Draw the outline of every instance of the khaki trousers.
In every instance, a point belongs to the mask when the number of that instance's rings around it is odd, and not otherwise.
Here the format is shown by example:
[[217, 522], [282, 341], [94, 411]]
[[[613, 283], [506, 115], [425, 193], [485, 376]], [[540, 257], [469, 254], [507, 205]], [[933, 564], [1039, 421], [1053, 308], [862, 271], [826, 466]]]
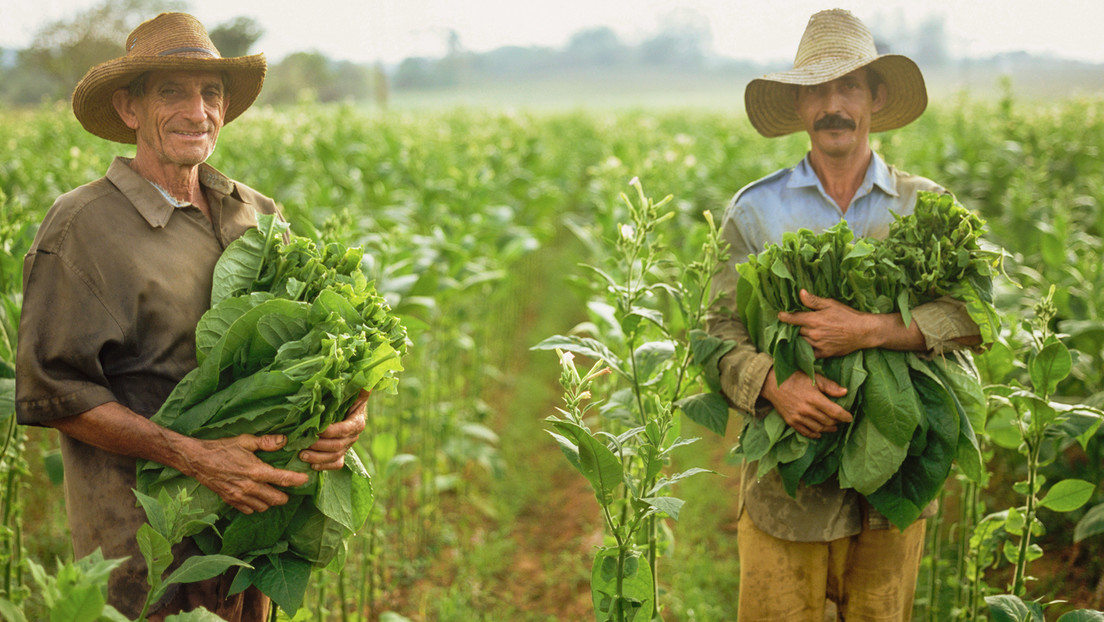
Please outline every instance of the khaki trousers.
[[758, 529], [745, 511], [738, 522], [738, 543], [740, 559], [740, 594], [738, 610], [738, 622], [823, 622], [827, 620], [851, 622], [907, 622], [911, 617], [920, 561], [924, 545], [925, 521], [919, 520], [902, 532], [895, 528], [876, 530], [865, 529], [857, 535], [828, 542], [791, 542], [775, 538]]

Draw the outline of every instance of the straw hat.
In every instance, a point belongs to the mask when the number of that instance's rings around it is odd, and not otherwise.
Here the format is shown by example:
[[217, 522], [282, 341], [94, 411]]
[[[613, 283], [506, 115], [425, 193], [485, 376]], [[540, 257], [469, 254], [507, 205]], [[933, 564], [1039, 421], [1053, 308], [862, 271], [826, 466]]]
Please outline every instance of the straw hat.
[[884, 106], [872, 115], [871, 132], [877, 132], [899, 128], [916, 119], [926, 109], [927, 95], [923, 77], [917, 65], [906, 57], [894, 54], [878, 55], [873, 37], [865, 25], [848, 11], [834, 9], [816, 13], [810, 19], [800, 42], [792, 70], [766, 75], [750, 82], [745, 91], [745, 108], [753, 126], [765, 137], [776, 137], [802, 130], [802, 125], [795, 108], [793, 85], [812, 85], [826, 83], [866, 66], [876, 71], [886, 86], [887, 100]]
[[126, 55], [92, 67], [77, 85], [73, 94], [73, 112], [85, 129], [95, 135], [116, 142], [132, 144], [136, 142], [135, 131], [126, 126], [114, 109], [112, 98], [114, 92], [129, 85], [140, 74], [151, 70], [214, 71], [223, 73], [229, 101], [224, 123], [229, 123], [245, 111], [253, 102], [261, 90], [266, 72], [266, 62], [263, 54], [230, 58], [222, 58], [202, 24], [193, 16], [182, 13], [164, 13], [137, 26], [126, 40]]

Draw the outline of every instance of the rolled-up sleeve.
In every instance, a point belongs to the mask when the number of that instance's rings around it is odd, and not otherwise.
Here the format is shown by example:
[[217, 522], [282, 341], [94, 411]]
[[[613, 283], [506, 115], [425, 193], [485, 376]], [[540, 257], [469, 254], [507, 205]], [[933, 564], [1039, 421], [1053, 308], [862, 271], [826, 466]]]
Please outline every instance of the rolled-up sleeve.
[[121, 335], [120, 329], [77, 270], [67, 264], [56, 254], [40, 250], [29, 253], [24, 261], [24, 296], [19, 327], [16, 370], [16, 410], [19, 423], [35, 425], [78, 414], [99, 405], [116, 400], [105, 374], [100, 357], [105, 347]]
[[930, 353], [936, 354], [975, 347], [965, 345], [959, 340], [972, 337], [980, 337], [980, 328], [970, 317], [964, 302], [945, 296], [931, 302], [920, 305], [911, 310], [911, 319], [916, 323], [924, 338], [926, 347]]
[[[743, 413], [765, 415], [769, 406], [765, 400], [760, 399], [761, 388], [773, 364], [771, 356], [758, 350], [754, 345], [746, 328], [735, 311], [736, 303], [734, 294], [738, 277], [734, 259], [721, 262], [714, 281], [713, 294], [715, 299], [706, 317], [705, 326], [707, 333], [731, 343], [733, 347], [717, 362], [722, 392], [733, 408]], [[748, 246], [730, 218], [726, 218], [723, 228], [723, 235], [729, 246], [730, 257], [743, 261], [750, 252]]]

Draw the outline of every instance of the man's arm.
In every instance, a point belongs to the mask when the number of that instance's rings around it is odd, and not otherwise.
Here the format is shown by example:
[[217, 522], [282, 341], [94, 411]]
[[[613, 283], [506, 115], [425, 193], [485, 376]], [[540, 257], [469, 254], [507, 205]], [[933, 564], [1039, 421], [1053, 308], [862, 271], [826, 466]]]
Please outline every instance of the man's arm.
[[[817, 358], [843, 356], [860, 349], [879, 348], [903, 351], [926, 352], [932, 348], [918, 320], [906, 326], [900, 313], [873, 314], [860, 312], [838, 301], [817, 297], [802, 289], [800, 293], [802, 303], [812, 311], [795, 313], [779, 312], [779, 320], [801, 327], [800, 333], [811, 345]], [[780, 386], [775, 383], [773, 369], [763, 387], [762, 395], [772, 403], [786, 422], [807, 437], [818, 438], [821, 433], [835, 431], [836, 423], [850, 421], [851, 415], [841, 416], [842, 408], [827, 399], [834, 409], [825, 404], [826, 396], [840, 397], [847, 391], [832, 381], [824, 382], [819, 374], [813, 384], [802, 372], [796, 372]], [[943, 339], [969, 348], [981, 343], [980, 334], [943, 335]], [[955, 332], [969, 333], [961, 325]]]
[[[906, 326], [900, 313], [873, 314], [860, 312], [838, 301], [819, 297], [802, 289], [800, 293], [802, 303], [812, 311], [804, 312], [779, 312], [779, 321], [801, 327], [800, 334], [812, 345], [816, 358], [827, 358], [845, 355], [860, 349], [879, 348], [902, 351], [925, 352], [929, 350], [928, 340], [921, 329], [919, 322], [915, 321]], [[964, 346], [974, 346], [981, 343], [980, 334], [951, 335], [952, 340]]]
[[55, 420], [47, 423], [66, 435], [103, 450], [136, 458], [148, 459], [176, 469], [214, 491], [227, 503], [246, 514], [265, 511], [270, 507], [287, 503], [289, 496], [275, 486], [293, 487], [305, 484], [309, 479], [307, 474], [278, 469], [267, 464], [255, 455], [255, 451], [276, 451], [285, 445], [287, 439], [280, 435], [251, 436], [245, 435], [215, 440], [201, 440], [182, 435], [157, 424], [116, 402], [109, 402], [73, 416]]

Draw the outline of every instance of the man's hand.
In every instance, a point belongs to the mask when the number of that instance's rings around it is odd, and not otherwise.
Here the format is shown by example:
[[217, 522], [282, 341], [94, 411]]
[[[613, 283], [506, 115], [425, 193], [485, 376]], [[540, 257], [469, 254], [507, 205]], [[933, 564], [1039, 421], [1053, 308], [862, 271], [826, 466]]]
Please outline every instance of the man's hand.
[[366, 424], [366, 403], [370, 392], [362, 390], [350, 408], [344, 421], [334, 423], [321, 432], [318, 440], [309, 448], [299, 453], [300, 459], [309, 464], [316, 470], [338, 470], [343, 467], [345, 454], [357, 441]]
[[306, 484], [309, 478], [307, 474], [274, 468], [255, 455], [256, 451], [277, 451], [286, 444], [286, 437], [279, 435], [255, 436], [244, 434], [234, 437], [199, 442], [200, 451], [188, 457], [189, 474], [202, 484], [215, 492], [227, 503], [245, 514], [264, 511], [273, 506], [282, 505], [288, 503], [288, 495], [275, 486], [292, 487]]
[[815, 439], [820, 438], [821, 434], [836, 431], [838, 424], [852, 421], [852, 415], [829, 398], [842, 397], [848, 392], [846, 388], [818, 373], [813, 382], [804, 372], [795, 372], [779, 386], [773, 368], [768, 373], [761, 392], [762, 396], [772, 403], [787, 424], [804, 436]]
[[65, 434], [82, 442], [116, 454], [151, 460], [172, 467], [193, 478], [219, 495], [225, 502], [246, 514], [265, 511], [270, 507], [287, 503], [289, 497], [276, 486], [292, 487], [304, 484], [309, 480], [308, 474], [274, 468], [254, 454], [258, 451], [277, 451], [285, 445], [287, 439], [280, 435], [251, 436], [247, 435], [214, 440], [203, 440], [185, 436], [161, 426], [134, 412], [117, 402], [107, 402], [77, 415], [50, 421], [50, 425]]
[[892, 317], [860, 312], [836, 300], [815, 296], [802, 288], [800, 295], [802, 303], [812, 310], [807, 312], [780, 312], [778, 316], [780, 321], [800, 327], [800, 334], [812, 346], [816, 358], [827, 358], [845, 355], [860, 349], [877, 347], [885, 329], [885, 319]]

